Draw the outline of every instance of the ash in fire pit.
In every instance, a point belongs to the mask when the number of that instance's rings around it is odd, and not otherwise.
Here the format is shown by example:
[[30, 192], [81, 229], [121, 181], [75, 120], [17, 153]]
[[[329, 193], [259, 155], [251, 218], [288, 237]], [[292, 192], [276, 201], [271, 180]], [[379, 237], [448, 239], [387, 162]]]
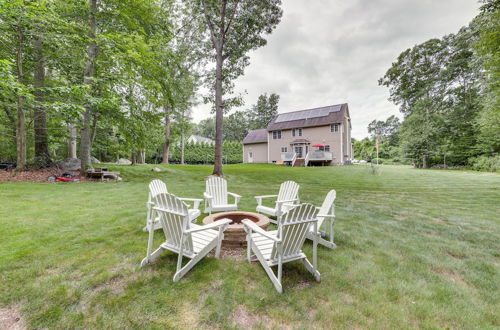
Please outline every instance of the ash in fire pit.
[[228, 228], [224, 233], [224, 239], [221, 246], [231, 248], [246, 247], [246, 233], [243, 225], [242, 220], [246, 219], [250, 220], [263, 229], [266, 230], [269, 224], [269, 220], [265, 215], [248, 212], [236, 211], [234, 212], [226, 212], [209, 215], [203, 219], [203, 224], [209, 224], [215, 221], [223, 219], [228, 219], [232, 220]]

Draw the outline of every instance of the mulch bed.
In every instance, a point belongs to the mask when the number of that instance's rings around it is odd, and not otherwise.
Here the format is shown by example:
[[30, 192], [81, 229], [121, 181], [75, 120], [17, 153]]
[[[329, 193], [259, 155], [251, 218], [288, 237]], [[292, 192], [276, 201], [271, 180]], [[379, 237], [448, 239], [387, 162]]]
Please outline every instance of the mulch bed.
[[13, 170], [9, 171], [4, 171], [0, 170], [0, 182], [37, 182], [54, 183], [48, 181], [48, 178], [52, 176], [59, 176], [66, 172], [71, 173], [82, 182], [96, 182], [96, 180], [80, 176], [78, 171], [67, 171], [63, 170], [58, 167], [51, 167], [49, 168], [40, 169], [32, 170], [26, 170], [21, 172], [17, 172]]

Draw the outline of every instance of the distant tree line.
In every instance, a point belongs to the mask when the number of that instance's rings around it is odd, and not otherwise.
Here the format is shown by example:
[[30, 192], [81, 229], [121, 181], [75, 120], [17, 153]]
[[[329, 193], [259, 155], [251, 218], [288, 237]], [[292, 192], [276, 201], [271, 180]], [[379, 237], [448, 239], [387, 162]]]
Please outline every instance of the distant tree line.
[[[260, 95], [256, 103], [249, 109], [245, 111], [241, 110], [233, 113], [227, 116], [224, 121], [223, 127], [224, 137], [224, 141], [237, 141], [241, 142], [250, 130], [266, 128], [278, 113], [278, 105], [280, 97], [278, 94], [272, 93], [270, 95], [264, 94]], [[214, 118], [208, 118], [201, 121], [194, 129], [195, 134], [210, 138], [215, 140], [215, 122]]]
[[500, 163], [499, 153], [500, 144], [500, 2], [494, 0], [484, 1], [479, 15], [473, 19], [471, 23], [454, 34], [447, 35], [439, 39], [431, 39], [401, 53], [391, 67], [379, 81], [380, 85], [388, 87], [391, 101], [398, 105], [404, 117], [401, 123], [393, 116], [384, 121], [374, 121], [368, 127], [371, 138], [355, 142], [355, 157], [369, 159], [374, 158], [375, 142], [379, 140], [379, 154], [380, 158], [394, 159], [410, 162], [416, 166], [426, 168], [436, 164], [471, 166], [475, 168], [495, 169]]
[[375, 162], [377, 157], [376, 146], [378, 140], [379, 158], [379, 163], [388, 162], [398, 163], [403, 161], [399, 144], [400, 144], [400, 131], [401, 123], [398, 117], [392, 115], [384, 121], [374, 120], [368, 126], [368, 132], [371, 136], [360, 140], [354, 140], [354, 158]]

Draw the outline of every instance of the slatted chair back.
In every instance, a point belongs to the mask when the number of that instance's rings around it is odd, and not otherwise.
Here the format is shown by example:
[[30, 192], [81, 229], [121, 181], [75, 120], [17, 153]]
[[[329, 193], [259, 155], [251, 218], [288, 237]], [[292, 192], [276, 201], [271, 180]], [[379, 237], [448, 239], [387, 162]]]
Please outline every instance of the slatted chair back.
[[[306, 235], [312, 223], [317, 221], [316, 216], [318, 212], [317, 208], [311, 204], [305, 203], [292, 209], [280, 217], [278, 225], [278, 236], [281, 240], [282, 258], [284, 259], [295, 256], [299, 254], [306, 238]], [[279, 256], [278, 244], [274, 244], [271, 254], [271, 259], [277, 259]]]
[[296, 182], [292, 181], [286, 181], [281, 184], [280, 189], [278, 195], [277, 201], [287, 201], [292, 200], [298, 198], [299, 185]]
[[166, 184], [162, 181], [158, 179], [155, 179], [151, 181], [149, 185], [150, 197], [152, 199], [154, 199], [156, 195], [160, 194], [161, 193], [168, 193]]
[[[156, 207], [161, 209], [161, 211], [155, 210], [160, 216], [160, 221], [166, 238], [166, 242], [175, 248], [180, 249], [183, 231], [190, 228], [190, 223], [186, 204], [174, 195], [167, 193], [160, 193], [154, 197], [154, 202]], [[189, 254], [193, 253], [193, 244], [191, 235], [188, 235], [184, 240], [183, 254]]]
[[[334, 204], [336, 197], [336, 191], [334, 190], [330, 190], [325, 198], [321, 207], [320, 206], [319, 214], [328, 215], [334, 215]], [[318, 217], [318, 231], [324, 220], [324, 217]]]
[[212, 200], [213, 205], [224, 205], [228, 204], [227, 181], [220, 177], [214, 176], [210, 176], [206, 181], [206, 192], [213, 197], [213, 202]]

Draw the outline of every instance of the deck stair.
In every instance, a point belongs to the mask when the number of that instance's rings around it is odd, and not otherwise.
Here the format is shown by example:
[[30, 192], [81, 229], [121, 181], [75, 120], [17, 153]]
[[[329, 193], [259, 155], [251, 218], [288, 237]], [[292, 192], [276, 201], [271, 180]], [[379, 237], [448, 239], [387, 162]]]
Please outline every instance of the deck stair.
[[294, 167], [304, 167], [305, 161], [303, 158], [297, 158], [293, 164]]

